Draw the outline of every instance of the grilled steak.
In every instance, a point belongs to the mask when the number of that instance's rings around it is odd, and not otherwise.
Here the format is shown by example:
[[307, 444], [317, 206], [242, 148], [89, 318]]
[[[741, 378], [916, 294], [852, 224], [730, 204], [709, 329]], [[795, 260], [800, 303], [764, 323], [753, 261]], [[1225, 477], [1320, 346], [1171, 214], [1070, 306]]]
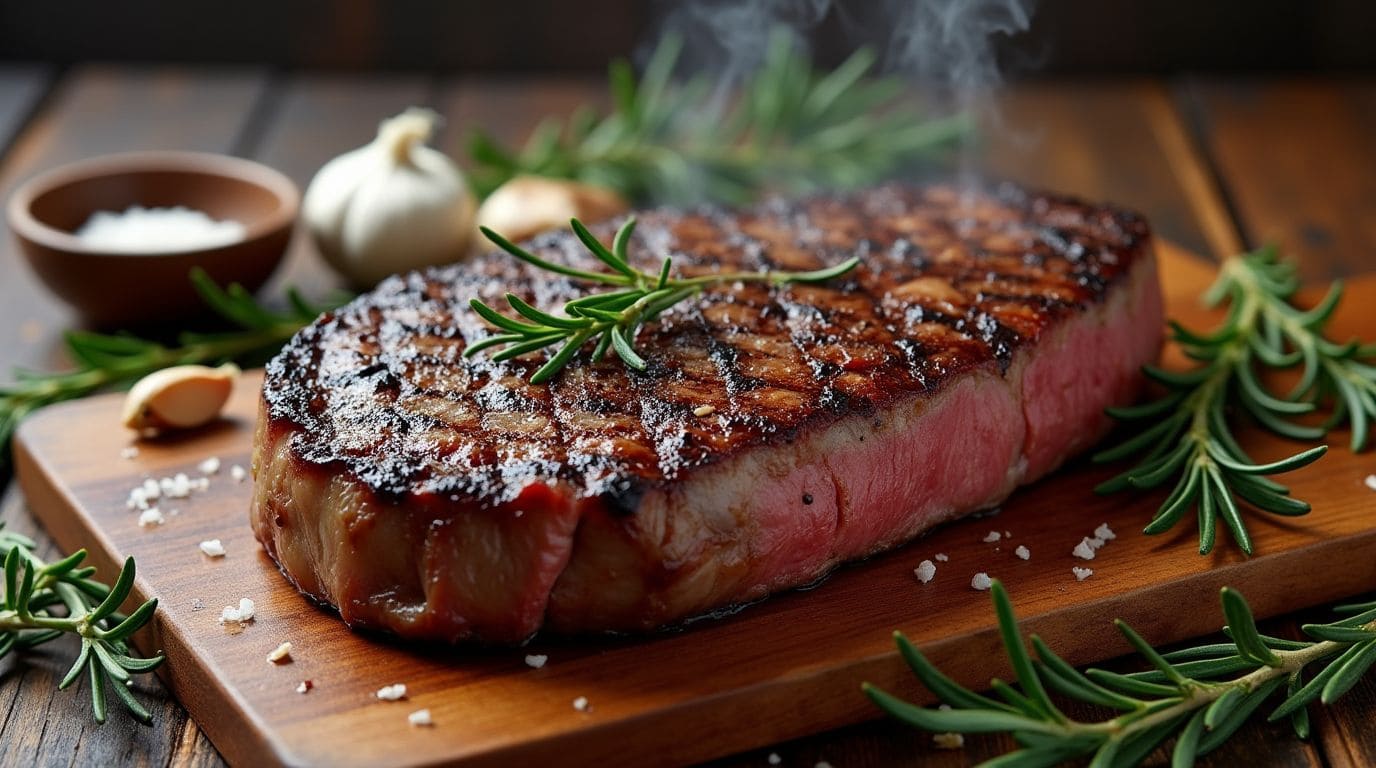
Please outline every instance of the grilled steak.
[[[1103, 407], [1132, 400], [1139, 385], [1138, 369], [1159, 352], [1162, 306], [1147, 225], [1136, 214], [1005, 186], [979, 194], [891, 185], [843, 196], [769, 202], [747, 210], [653, 210], [640, 213], [631, 258], [649, 270], [670, 254], [685, 276], [724, 269], [816, 269], [859, 254], [859, 269], [825, 285], [728, 285], [674, 308], [641, 332], [636, 345], [650, 365], [638, 374], [614, 358], [592, 365], [583, 354], [546, 386], [527, 383], [544, 353], [505, 363], [460, 356], [466, 345], [491, 331], [465, 304], [474, 295], [496, 306], [507, 289], [550, 311], [589, 288], [494, 252], [467, 264], [398, 276], [303, 330], [267, 368], [256, 445], [252, 523], [258, 538], [299, 590], [337, 608], [346, 622], [419, 638], [516, 644], [542, 628], [565, 633], [649, 630], [815, 580], [839, 564], [893, 547], [946, 520], [993, 505], [1095, 441], [1107, 428]], [[552, 232], [528, 246], [545, 257], [591, 270], [600, 267], [570, 234]]]

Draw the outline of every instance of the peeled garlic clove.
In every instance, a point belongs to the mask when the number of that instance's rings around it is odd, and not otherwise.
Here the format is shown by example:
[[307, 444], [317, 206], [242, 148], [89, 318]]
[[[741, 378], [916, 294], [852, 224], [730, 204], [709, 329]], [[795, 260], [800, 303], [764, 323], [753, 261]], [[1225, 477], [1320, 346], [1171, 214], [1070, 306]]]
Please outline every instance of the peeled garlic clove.
[[217, 418], [228, 399], [239, 370], [233, 363], [227, 363], [216, 368], [198, 365], [183, 365], [159, 370], [139, 380], [129, 391], [124, 402], [122, 421], [125, 426], [137, 430], [157, 430], [186, 429], [201, 426]]
[[[588, 222], [609, 218], [627, 210], [629, 205], [619, 194], [606, 188], [574, 181], [533, 176], [517, 176], [494, 190], [480, 206], [476, 216], [476, 224], [490, 229], [513, 241], [523, 241], [547, 230], [566, 228], [573, 217]], [[488, 248], [491, 244], [481, 236], [475, 240], [479, 248]]]

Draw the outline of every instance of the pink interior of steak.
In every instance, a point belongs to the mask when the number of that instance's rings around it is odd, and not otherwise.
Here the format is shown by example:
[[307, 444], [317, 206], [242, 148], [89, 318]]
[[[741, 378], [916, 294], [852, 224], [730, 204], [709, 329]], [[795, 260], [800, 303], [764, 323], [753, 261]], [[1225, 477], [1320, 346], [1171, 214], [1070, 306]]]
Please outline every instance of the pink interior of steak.
[[[465, 343], [490, 332], [463, 304], [474, 294], [493, 302], [506, 289], [550, 310], [586, 287], [533, 275], [505, 255], [393, 280], [305, 331], [269, 366], [257, 458], [254, 527], [260, 540], [302, 590], [338, 606], [345, 619], [413, 636], [514, 642], [545, 625], [567, 631], [648, 628], [812, 580], [835, 564], [891, 546], [943, 519], [996, 503], [1016, 486], [1050, 470], [1103, 431], [1102, 407], [1131, 398], [1139, 365], [1154, 358], [1160, 335], [1160, 300], [1144, 222], [1121, 211], [1015, 190], [964, 198], [948, 190], [890, 186], [843, 197], [764, 205], [751, 211], [643, 212], [632, 254], [647, 265], [671, 253], [687, 274], [711, 269], [814, 268], [860, 254], [864, 265], [843, 282], [772, 290], [750, 285], [714, 291], [643, 331], [637, 345], [652, 363], [646, 375], [629, 372], [617, 362], [573, 364], [547, 387], [525, 381], [542, 357], [498, 365], [460, 357]], [[553, 234], [532, 246], [548, 258], [596, 268], [568, 236]]]
[[571, 558], [556, 584], [545, 623], [568, 632], [610, 628], [642, 630], [817, 579], [838, 564], [890, 548], [952, 517], [999, 504], [1019, 485], [1035, 480], [1099, 438], [1110, 425], [1103, 408], [1132, 401], [1140, 384], [1139, 366], [1156, 358], [1163, 308], [1151, 258], [1142, 258], [1131, 276], [1104, 304], [1057, 327], [1000, 374], [993, 366], [963, 375], [939, 393], [898, 404], [878, 414], [851, 417], [790, 443], [763, 448], [733, 463], [711, 467], [682, 486], [651, 494], [631, 517], [585, 507]]

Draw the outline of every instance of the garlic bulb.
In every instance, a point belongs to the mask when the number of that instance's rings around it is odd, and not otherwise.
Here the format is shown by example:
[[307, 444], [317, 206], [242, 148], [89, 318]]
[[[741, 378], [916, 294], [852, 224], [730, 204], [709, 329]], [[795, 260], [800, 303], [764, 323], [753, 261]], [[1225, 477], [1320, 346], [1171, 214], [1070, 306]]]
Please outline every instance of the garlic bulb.
[[460, 260], [465, 256], [473, 228], [475, 200], [459, 169], [444, 154], [423, 144], [430, 136], [439, 116], [431, 110], [412, 108], [381, 123], [375, 141], [331, 160], [315, 175], [305, 194], [302, 215], [324, 259], [358, 287], [367, 287], [396, 272]]
[[[590, 223], [626, 211], [629, 205], [617, 193], [606, 188], [574, 181], [533, 176], [518, 176], [506, 182], [491, 193], [478, 209], [476, 224], [487, 227], [512, 241], [519, 242], [549, 229], [566, 228], [573, 217]], [[479, 233], [476, 247], [485, 248], [491, 245]]]

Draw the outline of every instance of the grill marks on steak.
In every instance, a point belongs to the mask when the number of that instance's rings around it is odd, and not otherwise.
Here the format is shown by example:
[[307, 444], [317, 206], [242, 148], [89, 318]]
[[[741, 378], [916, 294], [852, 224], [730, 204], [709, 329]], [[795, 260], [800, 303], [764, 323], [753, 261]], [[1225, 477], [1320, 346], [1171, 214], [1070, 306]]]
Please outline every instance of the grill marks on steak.
[[[948, 189], [890, 186], [852, 195], [767, 204], [740, 214], [714, 209], [643, 212], [630, 253], [648, 270], [669, 254], [685, 276], [720, 270], [816, 269], [858, 254], [865, 260], [861, 269], [834, 283], [771, 289], [754, 283], [712, 290], [642, 330], [636, 344], [650, 364], [644, 375], [629, 371], [615, 358], [593, 366], [581, 356], [547, 387], [526, 382], [543, 355], [503, 364], [460, 357], [465, 344], [491, 331], [465, 304], [474, 295], [497, 306], [508, 289], [549, 310], [586, 292], [588, 286], [535, 271], [500, 252], [467, 264], [398, 277], [304, 331], [268, 367], [267, 414], [303, 428], [293, 447], [305, 462], [344, 466], [369, 487], [387, 494], [430, 493], [483, 505], [508, 501], [525, 483], [560, 478], [580, 496], [629, 493], [816, 424], [934, 390], [952, 377], [994, 359], [1005, 370], [1015, 351], [1034, 340], [1059, 318], [1100, 300], [1148, 233], [1143, 220], [1127, 213], [1004, 187], [997, 195], [965, 198]], [[568, 232], [537, 239], [538, 254], [585, 268], [599, 267]], [[702, 405], [714, 406], [710, 418], [692, 415]]]
[[[1007, 187], [966, 198], [948, 189], [892, 185], [844, 196], [765, 204], [739, 213], [715, 209], [642, 212], [631, 256], [648, 268], [669, 254], [685, 275], [724, 269], [815, 269], [860, 254], [864, 264], [845, 278], [820, 286], [724, 286], [669, 311], [636, 340], [650, 368], [637, 374], [614, 359], [593, 366], [581, 355], [547, 386], [527, 383], [543, 356], [500, 364], [461, 357], [466, 344], [491, 332], [465, 303], [475, 295], [497, 306], [508, 289], [551, 311], [588, 288], [532, 269], [504, 254], [488, 254], [468, 264], [397, 277], [301, 332], [268, 367], [254, 460], [253, 526], [260, 541], [301, 591], [336, 606], [347, 622], [429, 639], [518, 642], [543, 626], [564, 632], [651, 629], [813, 581], [838, 564], [893, 546], [952, 516], [1000, 503], [1017, 485], [1041, 477], [1108, 428], [1101, 409], [1134, 396], [1140, 365], [1154, 358], [1160, 341], [1161, 301], [1145, 223], [1133, 214]], [[531, 247], [547, 259], [598, 269], [571, 234], [539, 237]]]

